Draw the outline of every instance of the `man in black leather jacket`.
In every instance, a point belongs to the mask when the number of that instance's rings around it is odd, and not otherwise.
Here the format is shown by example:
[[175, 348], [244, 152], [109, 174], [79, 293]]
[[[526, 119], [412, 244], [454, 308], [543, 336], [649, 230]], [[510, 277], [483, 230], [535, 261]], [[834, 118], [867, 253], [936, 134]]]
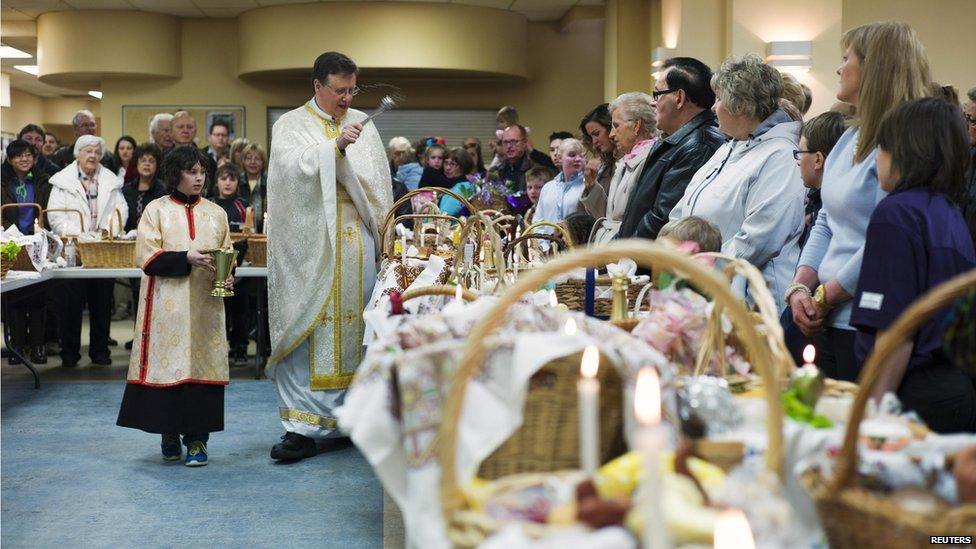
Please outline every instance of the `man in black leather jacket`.
[[663, 135], [650, 152], [640, 177], [630, 195], [617, 238], [637, 237], [655, 239], [662, 226], [667, 222], [670, 211], [683, 195], [687, 185], [694, 174], [714, 153], [725, 140], [725, 136], [719, 131], [715, 116], [711, 109], [715, 101], [715, 95], [710, 83], [712, 74], [708, 66], [693, 58], [677, 57], [666, 60], [653, 91], [657, 117], [657, 125]]

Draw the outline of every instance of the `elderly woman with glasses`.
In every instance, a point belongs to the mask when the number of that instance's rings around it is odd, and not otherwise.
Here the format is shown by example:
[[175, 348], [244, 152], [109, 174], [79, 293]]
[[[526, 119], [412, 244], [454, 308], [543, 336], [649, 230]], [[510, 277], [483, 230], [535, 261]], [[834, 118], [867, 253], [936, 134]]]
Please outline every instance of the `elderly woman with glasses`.
[[655, 113], [652, 96], [641, 92], [630, 92], [618, 96], [608, 107], [611, 117], [611, 128], [609, 136], [614, 148], [621, 157], [616, 164], [613, 175], [606, 193], [601, 185], [587, 184], [580, 201], [588, 213], [597, 219], [590, 241], [596, 243], [603, 243], [612, 240], [618, 232], [630, 194], [643, 169], [645, 161], [656, 140], [657, 132]]
[[[128, 207], [122, 192], [123, 179], [100, 164], [105, 145], [101, 138], [93, 135], [81, 135], [74, 144], [75, 160], [51, 178], [52, 188], [47, 207], [52, 210], [75, 210], [81, 214], [71, 211], [52, 211], [48, 218], [53, 231], [60, 234], [76, 235], [104, 230], [121, 233], [128, 216]], [[64, 280], [61, 316], [62, 367], [75, 367], [80, 359], [80, 346], [82, 310], [87, 301], [90, 321], [89, 354], [93, 364], [110, 366], [111, 360], [108, 345], [112, 298], [113, 280], [109, 279]]]
[[784, 88], [778, 71], [764, 62], [758, 55], [750, 54], [744, 57], [729, 56], [712, 78], [717, 100], [713, 108], [717, 115], [720, 131], [731, 137], [693, 176], [680, 200], [670, 213], [671, 221], [691, 216], [703, 217], [718, 226], [722, 235], [722, 253], [750, 261], [761, 272], [774, 295], [783, 295], [796, 266], [799, 255], [799, 239], [803, 229], [804, 189], [797, 164], [793, 158], [793, 150], [797, 148], [800, 125], [778, 106]]

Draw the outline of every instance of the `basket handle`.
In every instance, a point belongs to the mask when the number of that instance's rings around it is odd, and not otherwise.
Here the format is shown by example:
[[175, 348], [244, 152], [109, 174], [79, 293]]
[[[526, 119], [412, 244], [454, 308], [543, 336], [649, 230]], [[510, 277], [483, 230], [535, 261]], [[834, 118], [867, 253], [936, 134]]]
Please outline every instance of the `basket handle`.
[[518, 245], [532, 240], [545, 240], [555, 245], [562, 243], [558, 238], [548, 234], [538, 233], [530, 233], [526, 232], [505, 246], [505, 250], [504, 254], [506, 258], [510, 258], [514, 261], [515, 254], [520, 252], [518, 250]]
[[[459, 278], [461, 266], [463, 262], [464, 244], [467, 240], [472, 230], [476, 230], [476, 245], [474, 251], [475, 258], [479, 257], [482, 247], [483, 234], [487, 234], [494, 250], [496, 268], [504, 269], [504, 247], [501, 239], [493, 225], [492, 221], [481, 211], [475, 211], [467, 220], [460, 235], [461, 244], [455, 252], [452, 268], [455, 279]], [[504, 287], [504, 277], [499, 275], [499, 285], [495, 288]]]
[[918, 329], [938, 312], [950, 304], [957, 298], [965, 295], [976, 288], [976, 269], [972, 269], [928, 290], [899, 315], [892, 325], [877, 336], [873, 350], [862, 368], [857, 381], [859, 388], [853, 404], [845, 432], [844, 441], [836, 461], [834, 477], [828, 488], [835, 493], [849, 486], [854, 480], [855, 464], [857, 457], [857, 441], [860, 425], [871, 393], [890, 357], [904, 344], [912, 341]]
[[[405, 302], [415, 298], [430, 296], [447, 296], [449, 297], [456, 296], [457, 287], [453, 285], [431, 285], [408, 290], [402, 294], [402, 301]], [[464, 301], [470, 302], [477, 299], [478, 295], [468, 289], [462, 288], [461, 296]]]
[[396, 216], [396, 212], [398, 208], [412, 199], [413, 197], [428, 193], [440, 194], [450, 196], [459, 202], [471, 212], [475, 211], [469, 201], [458, 194], [449, 189], [438, 187], [423, 187], [405, 193], [400, 199], [396, 200], [386, 214], [383, 225], [384, 230], [380, 234], [386, 234], [387, 227]]
[[730, 291], [726, 280], [711, 268], [671, 248], [641, 239], [626, 239], [560, 256], [522, 276], [473, 327], [467, 339], [467, 345], [445, 399], [441, 415], [443, 419], [438, 431], [439, 444], [437, 450], [441, 468], [440, 491], [445, 519], [449, 522], [452, 513], [464, 506], [464, 499], [458, 484], [456, 469], [457, 447], [457, 431], [468, 382], [478, 373], [484, 361], [486, 351], [484, 343], [487, 337], [502, 324], [511, 305], [519, 301], [524, 294], [534, 290], [555, 276], [582, 267], [605, 264], [625, 257], [633, 259], [639, 265], [669, 270], [694, 281], [697, 287], [710, 294], [716, 301], [725, 305], [730, 319], [740, 330], [743, 342], [764, 382], [768, 414], [767, 428], [769, 441], [765, 461], [768, 468], [779, 476], [782, 462], [782, 417], [778, 383], [764, 339], [757, 332], [748, 311]]
[[37, 203], [8, 203], [0, 206], [0, 212], [8, 208], [19, 208], [28, 207], [32, 208], [36, 210], [35, 221], [39, 221], [43, 214], [43, 209], [41, 205]]
[[[383, 242], [382, 251], [386, 257], [393, 257], [394, 237], [393, 239], [394, 228], [399, 221], [410, 219], [434, 219], [452, 221], [458, 223], [461, 227], [465, 224], [460, 218], [443, 214], [407, 214], [405, 215], [397, 216], [393, 218], [391, 223], [384, 226], [384, 232], [382, 235]], [[415, 235], [415, 241], [419, 241], [418, 235]]]
[[[83, 231], [84, 227], [84, 218], [83, 214], [80, 210], [76, 209], [66, 208], [50, 208], [42, 211], [42, 214], [46, 215], [52, 212], [73, 212], [77, 214], [79, 218], [79, 226]], [[51, 230], [56, 233], [56, 228], [51, 226]], [[50, 221], [49, 216], [47, 220], [49, 227], [50, 225]]]
[[[723, 271], [730, 282], [737, 275], [745, 278], [759, 314], [767, 342], [773, 355], [774, 363], [778, 365], [783, 379], [787, 378], [796, 366], [791, 354], [785, 345], [785, 339], [780, 321], [780, 317], [776, 302], [768, 287], [762, 274], [757, 268], [747, 261], [724, 254], [713, 252], [702, 252], [693, 257], [711, 258], [720, 259], [726, 261]], [[717, 306], [716, 311], [721, 308]]]
[[570, 234], [566, 228], [559, 224], [548, 221], [540, 221], [527, 226], [523, 232], [523, 234], [530, 234], [536, 229], [542, 227], [550, 227], [555, 229], [560, 232], [567, 247], [573, 247], [575, 244]]

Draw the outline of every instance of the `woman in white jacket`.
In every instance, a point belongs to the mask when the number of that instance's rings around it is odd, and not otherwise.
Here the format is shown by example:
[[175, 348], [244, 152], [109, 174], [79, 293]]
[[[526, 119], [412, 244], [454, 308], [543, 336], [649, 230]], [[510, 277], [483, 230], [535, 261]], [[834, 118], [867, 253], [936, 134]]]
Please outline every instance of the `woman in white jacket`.
[[784, 89], [779, 72], [765, 63], [758, 55], [750, 54], [744, 57], [730, 56], [711, 79], [717, 98], [715, 105], [720, 130], [732, 139], [719, 148], [711, 159], [696, 172], [679, 202], [669, 215], [671, 220], [692, 216], [703, 217], [718, 226], [722, 234], [722, 252], [748, 261], [761, 271], [774, 297], [783, 294], [791, 279], [799, 257], [799, 239], [803, 228], [804, 190], [793, 152], [798, 146], [800, 124], [777, 106]]
[[[73, 235], [112, 227], [113, 232], [121, 232], [128, 213], [127, 204], [122, 194], [123, 180], [110, 170], [103, 167], [99, 163], [104, 150], [104, 141], [96, 136], [87, 135], [79, 137], [74, 146], [75, 161], [50, 178], [52, 188], [48, 204], [49, 209], [73, 209], [81, 212], [81, 219], [73, 212], [53, 212], [47, 217], [52, 230], [59, 234]], [[66, 280], [62, 284], [62, 307], [60, 317], [62, 367], [75, 367], [80, 359], [80, 342], [82, 311], [84, 304], [88, 304], [90, 324], [89, 355], [93, 364], [106, 365], [112, 364], [108, 345], [112, 298], [113, 280], [109, 279]], [[115, 212], [120, 213], [121, 225]]]

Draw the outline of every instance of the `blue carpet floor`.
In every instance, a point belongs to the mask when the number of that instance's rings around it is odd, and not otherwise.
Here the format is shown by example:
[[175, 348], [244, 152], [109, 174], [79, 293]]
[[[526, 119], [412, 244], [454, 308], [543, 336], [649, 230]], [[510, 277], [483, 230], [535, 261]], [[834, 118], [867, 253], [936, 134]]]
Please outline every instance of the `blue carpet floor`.
[[278, 420], [275, 392], [269, 381], [236, 381], [227, 387], [225, 402], [225, 431], [210, 435], [210, 465], [194, 469], [160, 460], [159, 436], [114, 426], [124, 386], [120, 383], [47, 383], [37, 392], [27, 384], [5, 383], [0, 392], [2, 420], [2, 508], [0, 542], [5, 548], [30, 547], [315, 547], [370, 548], [383, 546], [383, 497], [381, 488], [370, 467], [354, 447], [346, 447], [294, 464], [275, 464], [268, 456], [269, 448], [284, 433]]

